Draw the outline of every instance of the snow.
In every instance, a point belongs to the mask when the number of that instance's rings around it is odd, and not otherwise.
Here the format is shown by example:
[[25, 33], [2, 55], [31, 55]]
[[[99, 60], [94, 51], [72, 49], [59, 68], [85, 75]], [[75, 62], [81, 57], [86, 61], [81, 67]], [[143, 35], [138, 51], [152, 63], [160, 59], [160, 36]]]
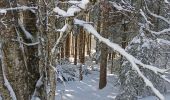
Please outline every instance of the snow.
[[26, 37], [26, 38], [31, 39], [33, 39], [33, 37], [30, 32], [27, 31], [21, 21], [19, 19], [18, 23], [24, 33]]
[[67, 12], [63, 10], [58, 7], [56, 7], [52, 10], [62, 16], [67, 16]]
[[15, 93], [7, 78], [5, 74], [5, 67], [4, 63], [3, 59], [4, 61], [3, 54], [3, 53], [1, 49], [2, 49], [2, 45], [0, 42], [0, 51], [1, 57], [0, 61], [1, 59], [2, 72], [4, 80], [4, 84], [8, 90], [12, 99], [13, 100], [17, 100]]
[[73, 5], [66, 10], [68, 11], [65, 11], [59, 8], [60, 7], [56, 7], [52, 10], [55, 12], [59, 15], [65, 17], [74, 16], [75, 13], [79, 12], [83, 9], [86, 9], [86, 6], [89, 2], [89, 0], [84, 0], [80, 1], [67, 1], [73, 4], [77, 4], [75, 5]]
[[94, 27], [92, 25], [88, 24], [84, 21], [76, 19], [74, 19], [75, 24], [78, 24], [84, 27], [88, 32], [93, 34], [95, 37], [99, 39], [99, 41], [103, 42], [104, 43], [113, 49], [118, 52], [122, 55], [131, 63], [132, 67], [132, 69], [136, 71], [138, 74], [144, 81], [146, 85], [147, 86], [151, 88], [151, 89], [155, 94], [155, 95], [159, 97], [159, 99], [164, 100], [164, 96], [155, 88], [151, 82], [151, 81], [148, 80], [142, 73], [136, 63], [137, 62], [142, 66], [148, 68], [146, 67], [150, 67], [151, 66], [147, 66], [135, 58], [131, 55], [129, 54], [122, 48], [117, 44], [113, 43], [108, 39], [104, 38], [98, 34], [98, 33]]
[[80, 4], [82, 2], [78, 1], [71, 0], [69, 1], [68, 2], [68, 3], [75, 4]]
[[164, 0], [165, 3], [169, 3], [169, 1], [168, 0]]
[[38, 7], [32, 7], [24, 6], [20, 6], [22, 7], [18, 7], [8, 8], [3, 8], [5, 9], [0, 8], [0, 13], [6, 13], [7, 11], [16, 10], [29, 10], [38, 9]]
[[170, 28], [166, 29], [164, 29], [158, 32], [150, 30], [148, 31], [157, 35], [164, 34], [162, 33], [167, 34], [165, 33], [170, 34], [167, 32], [170, 32]]
[[[164, 21], [168, 24], [170, 25], [170, 20], [169, 20], [166, 18], [162, 16], [152, 13], [147, 6], [146, 4], [146, 8], [146, 9], [150, 15], [151, 15], [156, 18], [160, 19]], [[148, 28], [148, 31], [157, 35], [164, 34], [162, 33], [167, 34], [165, 33], [170, 34], [167, 32], [170, 32], [170, 28], [164, 29], [160, 31], [156, 32], [157, 31], [153, 31]], [[170, 3], [166, 0], [164, 0], [165, 2], [166, 3]], [[146, 1], [144, 2], [146, 3]]]
[[38, 97], [34, 97], [32, 98], [30, 99], [32, 100], [42, 100]]
[[[101, 90], [98, 89], [99, 77], [99, 72], [97, 71], [91, 71], [91, 74], [86, 75], [84, 76], [82, 81], [70, 81], [65, 83], [65, 87], [63, 84], [59, 83], [57, 85], [56, 100], [114, 100], [117, 95], [121, 92], [119, 85], [116, 85], [118, 80], [116, 75], [112, 74], [108, 74], [107, 77], [107, 84], [105, 88]], [[138, 97], [138, 100], [155, 100], [158, 98], [154, 96], [148, 96], [146, 97], [142, 97], [144, 98]], [[164, 94], [165, 98], [165, 100], [169, 100], [170, 96], [170, 93], [166, 93], [168, 94]], [[96, 65], [98, 69], [100, 67]]]
[[116, 79], [118, 77], [112, 74], [108, 74], [107, 76], [108, 80], [107, 85], [104, 89], [100, 90], [98, 88], [99, 76], [99, 72], [97, 71], [92, 71], [92, 73], [85, 76], [84, 77], [82, 81], [72, 81], [65, 83], [66, 87], [64, 88], [62, 84], [58, 84], [57, 88], [56, 99], [57, 100], [113, 100], [119, 92], [119, 90], [118, 86], [114, 86], [114, 82]]
[[7, 11], [4, 9], [0, 9], [0, 14], [6, 14]]
[[67, 14], [70, 16], [74, 16], [74, 14], [81, 11], [82, 10], [78, 7], [73, 5], [73, 7], [72, 5], [69, 9], [68, 7]]
[[67, 12], [63, 10], [58, 7], [56, 7], [52, 10], [55, 12], [59, 15], [65, 17], [74, 16], [75, 13], [80, 11], [82, 10], [78, 7], [73, 5], [74, 6], [72, 6], [69, 8], [68, 8]]
[[164, 75], [160, 76], [165, 80], [170, 83], [170, 79], [168, 79], [168, 77]]
[[[138, 99], [139, 100], [157, 100], [157, 98], [153, 96], [149, 96], [147, 97], [146, 97]], [[163, 95], [165, 96], [165, 100], [169, 100], [170, 98], [170, 93]]]
[[130, 42], [133, 43], [141, 43], [140, 39], [137, 37], [133, 38], [134, 39]]
[[70, 27], [69, 24], [65, 24], [62, 29], [57, 30], [60, 31], [60, 35], [56, 42], [54, 46], [51, 50], [52, 55], [55, 51], [57, 46], [61, 40], [65, 31]]
[[170, 41], [162, 39], [157, 38], [158, 43], [163, 44], [170, 45]]
[[146, 9], [150, 15], [151, 15], [164, 21], [169, 24], [170, 24], [170, 21], [164, 17], [156, 14], [152, 13], [146, 5]]
[[123, 10], [122, 6], [119, 6], [117, 3], [113, 2], [112, 1], [113, 6], [118, 10]]
[[150, 21], [149, 22], [145, 14], [142, 9], [140, 9], [140, 13], [144, 18], [146, 22], [152, 25], [153, 25]]
[[68, 24], [65, 24], [62, 29], [58, 29], [57, 31], [61, 32], [65, 32], [68, 26]]
[[42, 75], [37, 82], [36, 85], [37, 89], [38, 88], [43, 85], [42, 79], [43, 77]]
[[78, 6], [83, 9], [86, 9], [86, 5], [89, 3], [89, 0], [82, 0], [80, 4]]

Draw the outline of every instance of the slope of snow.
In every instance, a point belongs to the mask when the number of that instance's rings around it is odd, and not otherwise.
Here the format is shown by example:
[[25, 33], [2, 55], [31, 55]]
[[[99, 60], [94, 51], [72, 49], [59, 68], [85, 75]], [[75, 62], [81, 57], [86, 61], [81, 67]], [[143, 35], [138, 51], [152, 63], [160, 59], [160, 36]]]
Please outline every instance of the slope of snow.
[[56, 100], [113, 100], [115, 98], [119, 91], [119, 88], [116, 86], [114, 86], [115, 81], [117, 80], [115, 75], [111, 74], [107, 76], [108, 80], [107, 85], [104, 89], [100, 90], [98, 89], [99, 77], [99, 72], [95, 71], [92, 71], [92, 74], [88, 74], [86, 77], [85, 75], [83, 81], [76, 81], [66, 82], [66, 87], [63, 86], [65, 85], [60, 84], [59, 83], [57, 87]]
[[[117, 76], [112, 74], [108, 74], [107, 77], [107, 85], [104, 89], [100, 90], [98, 89], [99, 77], [99, 72], [97, 71], [92, 71], [92, 73], [88, 75], [83, 77], [83, 81], [74, 81], [66, 82], [65, 85], [66, 87], [60, 83], [57, 84], [57, 87], [56, 100], [114, 100], [117, 94], [121, 92], [119, 86], [116, 86], [117, 80]], [[143, 98], [139, 97], [138, 100], [157, 100], [157, 97], [153, 96], [148, 96]], [[164, 94], [165, 100], [169, 100], [170, 98], [170, 93], [166, 94]]]

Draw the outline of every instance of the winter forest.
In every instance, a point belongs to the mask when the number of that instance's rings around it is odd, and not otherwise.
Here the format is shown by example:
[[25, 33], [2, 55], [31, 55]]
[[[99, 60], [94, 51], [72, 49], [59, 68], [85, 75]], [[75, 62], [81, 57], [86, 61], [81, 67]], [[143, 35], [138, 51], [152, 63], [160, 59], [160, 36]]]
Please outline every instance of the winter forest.
[[0, 0], [0, 100], [170, 100], [170, 0]]

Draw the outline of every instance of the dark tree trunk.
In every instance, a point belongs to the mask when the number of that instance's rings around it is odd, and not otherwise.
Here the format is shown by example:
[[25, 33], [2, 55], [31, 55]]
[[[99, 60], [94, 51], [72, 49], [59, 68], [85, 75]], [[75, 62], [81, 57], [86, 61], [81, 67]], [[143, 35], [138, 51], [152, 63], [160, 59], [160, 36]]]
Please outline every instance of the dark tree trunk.
[[75, 39], [75, 44], [74, 53], [75, 51], [74, 58], [74, 65], [77, 65], [77, 56], [78, 50], [77, 52], [78, 48], [78, 42], [77, 44], [78, 39], [78, 36], [76, 34]]
[[70, 38], [70, 34], [69, 34], [66, 39], [65, 46], [65, 58], [68, 59], [69, 59], [70, 55], [70, 47], [71, 43]]
[[83, 76], [82, 73], [83, 75], [82, 70], [82, 65], [84, 64], [85, 60], [85, 34], [83, 28], [84, 27], [80, 27], [79, 40], [79, 59], [81, 64], [80, 65], [79, 73], [80, 73], [79, 79], [82, 80], [83, 78]]
[[[101, 43], [100, 48], [101, 46], [100, 50], [101, 48], [100, 63], [100, 74], [99, 85], [99, 89], [101, 89], [105, 87], [107, 83], [107, 63], [108, 49], [107, 45], [103, 43]], [[109, 12], [110, 10], [108, 1], [104, 0], [106, 1], [102, 1], [100, 7], [102, 12], [101, 13], [101, 36], [102, 36], [106, 38], [108, 38], [109, 35], [108, 30], [108, 24]]]

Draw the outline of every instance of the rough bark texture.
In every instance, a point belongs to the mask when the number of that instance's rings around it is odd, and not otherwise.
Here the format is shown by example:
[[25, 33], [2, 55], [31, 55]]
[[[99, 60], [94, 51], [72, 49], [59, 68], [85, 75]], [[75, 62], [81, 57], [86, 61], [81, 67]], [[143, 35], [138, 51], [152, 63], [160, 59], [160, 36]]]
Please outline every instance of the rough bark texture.
[[82, 80], [83, 78], [83, 77], [82, 73], [83, 75], [82, 70], [82, 65], [84, 64], [85, 60], [85, 35], [84, 31], [82, 27], [80, 27], [79, 33], [80, 31], [79, 36], [79, 58], [81, 65], [80, 63], [79, 75], [80, 73], [79, 79]]
[[[8, 79], [16, 94], [18, 100], [28, 100], [31, 94], [27, 91], [29, 91], [29, 88], [27, 78], [29, 77], [26, 68], [23, 58], [23, 52], [22, 54], [21, 44], [15, 41], [12, 41], [12, 39], [17, 39], [17, 35], [15, 29], [17, 29], [17, 19], [14, 17], [18, 15], [15, 13], [7, 12], [6, 16], [5, 16], [8, 23], [7, 24], [7, 28], [4, 28], [3, 31], [0, 32], [1, 40], [3, 48], [2, 49], [4, 53], [4, 62], [3, 60], [5, 67], [5, 73]], [[9, 90], [8, 92], [4, 92], [8, 90], [1, 90], [2, 92], [2, 97], [6, 100], [10, 100]], [[9, 2], [2, 1], [1, 0], [0, 5], [3, 4], [7, 6], [1, 6], [4, 7], [15, 6], [16, 3], [12, 2], [14, 3], [10, 5]], [[0, 89], [4, 89], [5, 86], [2, 85], [4, 84], [3, 82], [0, 86], [1, 87]], [[8, 19], [12, 19], [14, 18], [14, 20], [12, 21]], [[4, 80], [0, 80], [2, 83], [3, 81]], [[3, 79], [2, 77], [1, 75], [1, 79]], [[2, 26], [1, 28], [3, 28]]]
[[[107, 83], [107, 63], [108, 49], [107, 45], [106, 45], [103, 43], [101, 43], [100, 47], [101, 51], [100, 60], [100, 76], [99, 85], [99, 89], [101, 89], [105, 87]], [[101, 20], [101, 36], [104, 36], [102, 37], [108, 38], [109, 34], [107, 30], [108, 30], [108, 21], [107, 19], [109, 18], [109, 14], [110, 8], [108, 6], [108, 1], [106, 0], [104, 1], [102, 1], [101, 4], [100, 9], [102, 9], [101, 16], [102, 17]]]
[[78, 42], [77, 44], [78, 40], [78, 36], [76, 34], [75, 38], [75, 42], [74, 55], [74, 65], [77, 65], [77, 58], [78, 50], [77, 52], [78, 48]]
[[69, 33], [67, 37], [66, 36], [65, 49], [65, 58], [68, 59], [69, 59], [70, 55], [70, 47], [71, 43], [70, 38], [71, 35]]

